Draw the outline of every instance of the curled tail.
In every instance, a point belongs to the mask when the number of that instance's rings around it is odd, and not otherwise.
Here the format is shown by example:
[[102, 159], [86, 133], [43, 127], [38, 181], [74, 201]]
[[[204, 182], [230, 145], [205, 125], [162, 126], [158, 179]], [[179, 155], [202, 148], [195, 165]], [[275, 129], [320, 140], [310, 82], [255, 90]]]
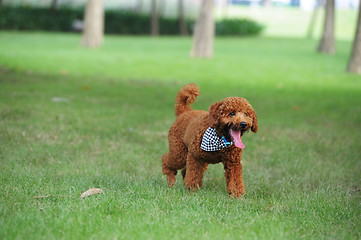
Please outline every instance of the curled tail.
[[175, 102], [175, 115], [177, 116], [186, 111], [188, 111], [192, 110], [191, 106], [190, 106], [196, 99], [200, 94], [199, 87], [195, 84], [193, 83], [185, 85], [182, 89], [180, 89], [176, 97]]

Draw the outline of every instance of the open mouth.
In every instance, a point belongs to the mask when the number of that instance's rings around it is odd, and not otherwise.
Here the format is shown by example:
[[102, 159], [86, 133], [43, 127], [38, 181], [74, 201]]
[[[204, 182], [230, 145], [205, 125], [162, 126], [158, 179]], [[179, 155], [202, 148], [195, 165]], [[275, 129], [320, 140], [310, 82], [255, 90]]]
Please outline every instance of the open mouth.
[[223, 132], [228, 140], [231, 140], [235, 146], [235, 147], [243, 149], [245, 146], [242, 141], [241, 138], [246, 131], [247, 133], [250, 129], [250, 128], [249, 124], [247, 127], [247, 125], [243, 127], [241, 123], [228, 123], [224, 125]]
[[235, 146], [239, 148], [243, 149], [245, 146], [242, 141], [241, 139], [242, 131], [243, 130], [237, 130], [229, 129], [229, 135], [230, 135]]

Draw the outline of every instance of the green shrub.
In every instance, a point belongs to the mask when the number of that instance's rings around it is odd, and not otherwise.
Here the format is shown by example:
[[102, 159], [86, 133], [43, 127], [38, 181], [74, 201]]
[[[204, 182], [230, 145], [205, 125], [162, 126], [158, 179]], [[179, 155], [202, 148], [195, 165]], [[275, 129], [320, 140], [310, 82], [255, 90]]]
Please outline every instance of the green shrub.
[[[150, 34], [150, 16], [138, 14], [133, 12], [121, 10], [107, 10], [105, 13], [105, 33], [116, 34], [124, 34], [139, 35]], [[179, 34], [178, 19], [165, 18], [161, 17], [159, 19], [160, 30], [160, 34], [165, 35], [175, 35]], [[187, 24], [189, 33], [194, 22], [194, 21], [188, 21]]]
[[56, 31], [71, 31], [72, 22], [77, 19], [82, 19], [83, 15], [83, 11], [79, 9], [62, 8], [55, 11], [51, 11], [50, 9], [41, 8], [19, 7], [14, 8], [10, 7], [2, 7], [0, 10], [0, 29], [19, 30], [33, 30]]
[[242, 35], [240, 36], [249, 35], [255, 35], [260, 34], [264, 27], [256, 22], [251, 20], [245, 19], [222, 19], [224, 20], [217, 21], [216, 24], [216, 35]]
[[[67, 32], [72, 31], [72, 25], [75, 20], [83, 19], [83, 9], [77, 8], [61, 8], [54, 11], [47, 8], [21, 7], [6, 7], [4, 6], [0, 8], [0, 29], [15, 30], [29, 30], [58, 31]], [[105, 33], [114, 34], [143, 35], [150, 34], [150, 16], [123, 10], [105, 10]], [[238, 19], [219, 20], [216, 24], [216, 35], [253, 35], [258, 34], [262, 31], [263, 27], [254, 21]], [[160, 35], [175, 35], [179, 34], [179, 25], [177, 19], [167, 18], [160, 17], [159, 21]], [[187, 22], [188, 33], [192, 33], [194, 21], [189, 19]]]
[[105, 14], [105, 33], [120, 34], [150, 34], [150, 25], [148, 16], [136, 14], [128, 11], [107, 10]]

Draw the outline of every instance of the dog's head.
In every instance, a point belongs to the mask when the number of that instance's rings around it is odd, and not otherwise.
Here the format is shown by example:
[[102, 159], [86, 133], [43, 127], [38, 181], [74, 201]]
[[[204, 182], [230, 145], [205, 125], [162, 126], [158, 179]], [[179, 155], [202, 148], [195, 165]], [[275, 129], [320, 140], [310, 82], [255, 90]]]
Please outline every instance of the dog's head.
[[257, 117], [255, 111], [247, 100], [243, 98], [235, 97], [230, 97], [225, 99], [210, 106], [209, 111], [209, 116], [210, 126], [216, 129], [217, 133], [224, 137], [229, 141], [233, 141], [236, 147], [245, 148], [240, 138], [244, 133], [250, 129], [254, 132], [257, 132], [258, 128]]

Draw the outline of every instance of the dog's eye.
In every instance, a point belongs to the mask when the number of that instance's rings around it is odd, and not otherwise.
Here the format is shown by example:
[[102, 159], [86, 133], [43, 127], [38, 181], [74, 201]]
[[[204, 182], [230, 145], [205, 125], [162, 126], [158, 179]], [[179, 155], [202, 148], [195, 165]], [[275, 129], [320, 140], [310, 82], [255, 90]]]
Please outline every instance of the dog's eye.
[[235, 112], [232, 112], [228, 115], [232, 116], [235, 116]]
[[248, 114], [246, 113], [243, 115], [248, 116]]

